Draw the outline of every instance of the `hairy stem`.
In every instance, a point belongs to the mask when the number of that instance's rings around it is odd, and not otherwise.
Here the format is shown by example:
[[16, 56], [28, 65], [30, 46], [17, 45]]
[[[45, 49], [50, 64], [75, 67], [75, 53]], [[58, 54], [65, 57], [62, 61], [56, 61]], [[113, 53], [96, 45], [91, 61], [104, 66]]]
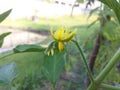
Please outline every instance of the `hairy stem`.
[[118, 50], [108, 63], [106, 66], [100, 73], [96, 78], [95, 80], [95, 84], [97, 84], [97, 86], [96, 87], [92, 87], [95, 85], [91, 84], [90, 85], [87, 90], [97, 90], [95, 88], [99, 87], [99, 84], [100, 86], [102, 82], [106, 77], [112, 69], [116, 63], [120, 60], [120, 47]]
[[94, 84], [94, 80], [91, 72], [89, 67], [87, 63], [87, 61], [82, 50], [77, 41], [71, 40], [74, 42], [78, 49], [80, 53], [84, 63], [87, 70], [89, 76], [92, 83]]

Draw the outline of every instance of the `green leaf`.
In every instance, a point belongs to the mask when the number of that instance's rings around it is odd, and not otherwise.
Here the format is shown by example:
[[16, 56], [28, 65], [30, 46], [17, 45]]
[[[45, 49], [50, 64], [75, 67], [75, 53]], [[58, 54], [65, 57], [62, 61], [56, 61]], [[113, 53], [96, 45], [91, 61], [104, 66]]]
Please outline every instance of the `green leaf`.
[[35, 45], [25, 44], [24, 45], [20, 45], [16, 46], [13, 50], [15, 53], [28, 52], [40, 52], [45, 50], [46, 49], [39, 45]]
[[4, 33], [0, 35], [0, 48], [2, 45], [5, 37], [11, 33], [12, 32], [6, 32], [8, 33]]
[[9, 15], [12, 10], [12, 9], [9, 10], [1, 14], [0, 15], [0, 22], [1, 22]]
[[89, 19], [92, 15], [97, 13], [100, 9], [100, 7], [98, 7], [94, 9], [90, 11], [90, 12], [88, 16]]
[[42, 67], [43, 73], [51, 83], [55, 84], [59, 77], [62, 71], [65, 64], [66, 56], [65, 50], [61, 52], [57, 51], [59, 50], [57, 49], [54, 50], [54, 55], [53, 56], [51, 55], [47, 56], [49, 55], [45, 55], [44, 59], [43, 68]]
[[118, 20], [120, 24], [120, 3], [116, 0], [98, 0], [105, 4], [109, 6], [115, 13], [118, 19]]
[[[119, 33], [120, 29], [114, 22], [107, 22], [103, 28], [102, 32], [104, 37], [108, 40], [113, 41], [113, 40], [117, 40], [118, 39], [119, 41], [120, 37], [119, 35], [120, 31]], [[118, 31], [117, 29], [118, 27]], [[111, 43], [112, 43], [112, 42], [111, 41]]]
[[11, 64], [7, 64], [0, 67], [0, 81], [3, 83], [8, 84], [15, 78], [16, 78], [18, 73], [16, 67], [15, 63], [9, 63]]

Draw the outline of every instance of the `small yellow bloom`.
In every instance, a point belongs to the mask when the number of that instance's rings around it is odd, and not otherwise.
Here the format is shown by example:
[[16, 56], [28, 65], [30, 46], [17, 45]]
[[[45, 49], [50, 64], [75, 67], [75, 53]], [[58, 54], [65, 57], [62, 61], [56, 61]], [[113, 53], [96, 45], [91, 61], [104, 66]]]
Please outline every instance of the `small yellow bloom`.
[[54, 54], [54, 49], [52, 48], [47, 52], [48, 56], [51, 55], [53, 56]]
[[64, 42], [67, 42], [71, 40], [76, 33], [76, 30], [75, 30], [72, 32], [71, 33], [69, 29], [60, 28], [55, 32], [53, 32], [51, 28], [50, 32], [51, 36], [57, 41], [58, 41], [58, 48], [60, 52], [64, 49]]

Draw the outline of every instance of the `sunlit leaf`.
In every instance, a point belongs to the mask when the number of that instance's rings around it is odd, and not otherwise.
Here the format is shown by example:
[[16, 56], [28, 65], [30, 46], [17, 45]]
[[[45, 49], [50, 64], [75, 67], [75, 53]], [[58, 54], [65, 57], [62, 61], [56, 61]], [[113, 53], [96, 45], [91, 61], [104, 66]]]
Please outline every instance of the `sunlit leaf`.
[[0, 22], [1, 22], [9, 15], [12, 10], [12, 9], [9, 10], [1, 14], [0, 15]]
[[0, 48], [2, 45], [5, 37], [11, 33], [12, 32], [6, 32], [8, 33], [4, 33], [0, 35]]
[[15, 53], [26, 52], [40, 52], [45, 50], [45, 48], [39, 45], [35, 45], [31, 44], [33, 45], [29, 44], [25, 44], [23, 45], [19, 45], [17, 46], [13, 49]]
[[7, 64], [0, 67], [0, 82], [7, 84], [11, 82], [13, 79], [17, 77], [18, 73], [15, 63], [9, 63], [11, 64]]

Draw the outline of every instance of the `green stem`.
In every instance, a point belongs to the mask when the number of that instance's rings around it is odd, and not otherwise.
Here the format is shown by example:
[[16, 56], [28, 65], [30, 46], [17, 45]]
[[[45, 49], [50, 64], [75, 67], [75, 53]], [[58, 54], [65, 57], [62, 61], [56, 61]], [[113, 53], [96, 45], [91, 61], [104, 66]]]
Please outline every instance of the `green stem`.
[[83, 59], [83, 61], [87, 70], [89, 76], [92, 83], [93, 84], [94, 84], [94, 80], [91, 72], [89, 67], [87, 63], [87, 61], [82, 50], [77, 41], [73, 40], [72, 41], [74, 42], [78, 49]]
[[52, 84], [52, 90], [55, 90], [55, 85], [57, 84], [53, 83]]
[[[95, 82], [97, 85], [97, 87], [99, 87], [98, 84], [99, 86], [106, 77], [112, 69], [116, 63], [120, 60], [120, 47], [117, 52], [115, 54], [111, 59], [104, 69], [100, 72], [100, 74], [96, 77]], [[91, 84], [88, 88], [87, 90], [96, 90], [94, 88], [96, 88], [95, 86], [93, 89], [93, 85]]]
[[120, 87], [109, 85], [105, 84], [101, 84], [100, 87], [105, 89], [106, 90], [120, 90]]
[[120, 49], [118, 49], [118, 50], [115, 54], [111, 59], [107, 65], [106, 66], [96, 78], [95, 81], [101, 83], [109, 73], [117, 62], [120, 60]]
[[7, 90], [11, 90], [11, 86], [12, 86], [10, 82], [7, 87]]

